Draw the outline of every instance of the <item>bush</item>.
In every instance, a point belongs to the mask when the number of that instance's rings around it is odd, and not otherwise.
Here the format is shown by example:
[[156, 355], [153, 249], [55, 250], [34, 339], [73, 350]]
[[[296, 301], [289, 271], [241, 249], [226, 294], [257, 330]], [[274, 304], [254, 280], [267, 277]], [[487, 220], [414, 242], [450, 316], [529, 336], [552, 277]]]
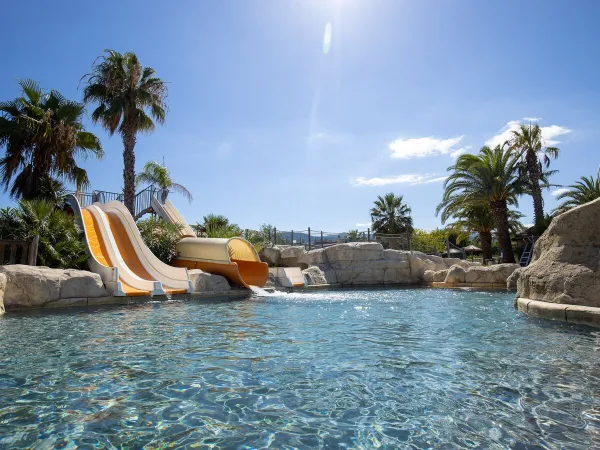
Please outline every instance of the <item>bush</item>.
[[411, 249], [414, 251], [420, 251], [424, 253], [434, 253], [436, 252], [440, 254], [446, 251], [446, 243], [447, 231], [442, 229], [437, 229], [430, 231], [419, 229], [414, 229], [411, 238]]
[[21, 240], [31, 240], [35, 235], [39, 236], [37, 265], [66, 269], [70, 268], [79, 269], [86, 269], [88, 256], [82, 235], [75, 225], [73, 217], [64, 211], [56, 208], [54, 202], [41, 200], [21, 200], [17, 208], [8, 208], [0, 209], [0, 239]]
[[138, 228], [145, 243], [155, 256], [165, 263], [169, 264], [177, 255], [176, 246], [181, 239], [182, 225], [169, 223], [160, 218], [152, 217], [148, 219], [137, 221]]

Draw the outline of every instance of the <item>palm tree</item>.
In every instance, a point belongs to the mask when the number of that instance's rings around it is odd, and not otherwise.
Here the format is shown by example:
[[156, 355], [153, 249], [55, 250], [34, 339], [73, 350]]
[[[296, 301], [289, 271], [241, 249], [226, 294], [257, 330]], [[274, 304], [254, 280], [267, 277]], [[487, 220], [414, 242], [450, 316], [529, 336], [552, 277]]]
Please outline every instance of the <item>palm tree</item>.
[[529, 185], [530, 194], [533, 198], [534, 216], [534, 220], [536, 227], [543, 222], [544, 216], [544, 206], [540, 181], [543, 177], [543, 167], [548, 167], [551, 159], [558, 158], [559, 150], [557, 147], [549, 147], [545, 145], [543, 138], [541, 129], [539, 124], [530, 124], [526, 125], [520, 125], [519, 129], [512, 132], [512, 137], [509, 143], [511, 150], [516, 150], [521, 159], [522, 164], [521, 168], [522, 174], [526, 178]]
[[380, 234], [399, 234], [408, 232], [412, 232], [413, 224], [411, 215], [411, 209], [408, 205], [404, 204], [402, 195], [396, 196], [391, 192], [379, 197], [374, 203], [374, 207], [370, 211], [372, 222], [373, 232]]
[[93, 133], [87, 132], [81, 122], [84, 111], [84, 105], [67, 99], [54, 89], [45, 94], [36, 81], [28, 79], [18, 81], [23, 95], [14, 100], [0, 103], [0, 147], [6, 146], [6, 153], [0, 160], [0, 185], [14, 198], [32, 199], [39, 196], [44, 197], [46, 191], [61, 180], [75, 184], [77, 189], [85, 188], [90, 184], [86, 171], [77, 165], [76, 158], [92, 156], [99, 159], [103, 156], [100, 141]]
[[72, 216], [66, 212], [57, 208], [53, 202], [37, 199], [35, 200], [21, 200], [16, 208], [7, 208], [0, 210], [0, 239], [29, 240], [35, 236], [39, 237], [37, 264], [55, 268], [76, 268], [83, 269], [88, 256]]
[[144, 183], [154, 185], [161, 189], [165, 194], [165, 200], [167, 192], [172, 191], [177, 192], [183, 195], [190, 203], [193, 199], [191, 194], [186, 187], [172, 180], [169, 169], [165, 166], [153, 161], [149, 161], [144, 166], [141, 172], [136, 175], [136, 185]]
[[553, 212], [554, 215], [560, 214], [580, 205], [587, 203], [600, 198], [600, 169], [595, 179], [593, 176], [582, 176], [579, 181], [567, 187], [570, 189], [559, 194], [557, 198], [559, 200], [566, 200], [556, 208]]
[[509, 205], [518, 205], [517, 198], [524, 190], [523, 184], [519, 174], [519, 155], [498, 145], [496, 148], [483, 147], [477, 155], [467, 154], [461, 155], [453, 166], [447, 169], [453, 173], [444, 182], [444, 193], [442, 204], [451, 203], [453, 198], [462, 199], [470, 205], [489, 206], [493, 217], [503, 262], [508, 263], [514, 263], [515, 259], [510, 238]]
[[[495, 227], [495, 223], [489, 206], [475, 205], [467, 206], [453, 214], [454, 221], [448, 224], [448, 229], [457, 235], [457, 242], [461, 243], [470, 237], [471, 233], [478, 233], [478, 241], [481, 246], [483, 259], [486, 260], [492, 259], [492, 233]], [[514, 210], [509, 210], [509, 225], [511, 234], [522, 230], [523, 226], [519, 219], [524, 216], [519, 212]], [[441, 223], [445, 223], [444, 218]]]
[[135, 155], [134, 150], [138, 132], [151, 132], [156, 128], [153, 119], [160, 124], [165, 123], [167, 89], [165, 83], [155, 75], [155, 70], [150, 67], [142, 67], [136, 55], [132, 52], [120, 53], [113, 50], [106, 50], [92, 66], [92, 72], [81, 78], [87, 81], [83, 98], [86, 103], [96, 103], [100, 105], [92, 112], [92, 121], [101, 123], [111, 136], [117, 131], [121, 136], [124, 147], [123, 153], [124, 165], [123, 175], [124, 181], [124, 204], [134, 214], [135, 182]]

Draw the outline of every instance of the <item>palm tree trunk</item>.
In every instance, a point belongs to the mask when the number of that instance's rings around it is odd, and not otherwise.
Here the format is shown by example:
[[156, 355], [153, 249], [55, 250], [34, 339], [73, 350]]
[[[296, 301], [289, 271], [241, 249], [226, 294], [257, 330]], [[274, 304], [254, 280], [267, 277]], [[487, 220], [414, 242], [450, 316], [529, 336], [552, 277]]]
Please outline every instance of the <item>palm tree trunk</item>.
[[534, 215], [534, 220], [536, 227], [543, 222], [544, 218], [543, 201], [542, 194], [539, 182], [540, 178], [540, 170], [538, 158], [535, 152], [528, 152], [526, 156], [526, 162], [531, 184], [531, 195], [533, 199]]
[[124, 146], [123, 154], [124, 166], [123, 174], [124, 184], [124, 203], [134, 217], [135, 215], [134, 207], [135, 191], [135, 156], [134, 149], [136, 142], [136, 136], [135, 132], [128, 129], [124, 130], [122, 138]]
[[484, 232], [479, 232], [479, 239], [482, 251], [482, 257], [484, 261], [492, 259], [492, 235], [490, 231], [486, 231]]
[[508, 208], [505, 200], [493, 202], [490, 205], [496, 226], [500, 251], [501, 251], [503, 263], [516, 263], [510, 238], [508, 214]]

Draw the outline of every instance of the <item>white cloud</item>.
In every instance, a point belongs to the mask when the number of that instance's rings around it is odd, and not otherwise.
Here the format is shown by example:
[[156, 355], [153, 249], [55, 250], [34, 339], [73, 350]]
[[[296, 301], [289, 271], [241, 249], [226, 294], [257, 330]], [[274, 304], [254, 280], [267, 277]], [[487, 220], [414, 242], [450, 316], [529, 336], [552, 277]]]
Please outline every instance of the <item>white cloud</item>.
[[[498, 145], [503, 145], [508, 140], [512, 139], [512, 131], [517, 131], [520, 125], [528, 121], [525, 119], [537, 119], [535, 118], [524, 118], [521, 120], [516, 120], [510, 121], [494, 136], [485, 142], [485, 145], [492, 147], [492, 148]], [[570, 133], [572, 130], [568, 129], [568, 128], [556, 125], [550, 125], [552, 126], [541, 127], [542, 136], [546, 145], [551, 146], [557, 145], [560, 141], [555, 140], [556, 137]]]
[[440, 177], [436, 177], [435, 174], [403, 174], [398, 176], [380, 177], [368, 178], [360, 177], [356, 178], [354, 185], [357, 186], [383, 186], [397, 184], [403, 184], [414, 185], [444, 181], [447, 177], [446, 176]]
[[471, 146], [467, 146], [458, 149], [451, 152], [450, 155], [453, 159], [457, 159], [460, 155], [467, 153], [473, 147]]
[[403, 139], [397, 139], [389, 144], [389, 148], [392, 154], [392, 158], [409, 159], [409, 158], [430, 156], [438, 154], [450, 154], [456, 150], [455, 146], [462, 140], [464, 136], [458, 136], [458, 137], [446, 139], [438, 139], [434, 137], [430, 137]]
[[355, 226], [361, 228], [370, 228], [372, 224], [371, 222], [366, 222], [368, 223], [356, 223]]
[[570, 189], [566, 188], [560, 188], [551, 192], [551, 195], [555, 196], [555, 197], [560, 195], [564, 193], [570, 192]]

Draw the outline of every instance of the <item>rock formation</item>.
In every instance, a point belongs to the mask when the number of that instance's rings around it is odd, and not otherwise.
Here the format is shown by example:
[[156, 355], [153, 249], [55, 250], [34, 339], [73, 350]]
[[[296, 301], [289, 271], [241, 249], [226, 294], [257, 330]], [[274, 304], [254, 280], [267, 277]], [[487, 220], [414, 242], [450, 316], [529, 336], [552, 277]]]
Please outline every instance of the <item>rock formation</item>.
[[188, 274], [195, 292], [223, 292], [230, 291], [231, 289], [230, 285], [225, 277], [217, 274], [211, 274], [198, 269], [188, 270]]
[[68, 269], [64, 270], [22, 265], [0, 266], [0, 272], [7, 277], [4, 295], [4, 306], [9, 307], [31, 307], [42, 306], [63, 299], [83, 299], [105, 297], [109, 296], [103, 285], [102, 281], [99, 275], [91, 272]]
[[517, 297], [553, 303], [600, 307], [600, 234], [599, 230], [600, 208], [600, 198], [568, 211], [554, 218], [546, 231], [537, 241], [534, 248], [533, 260], [529, 266], [521, 270], [517, 284]]

